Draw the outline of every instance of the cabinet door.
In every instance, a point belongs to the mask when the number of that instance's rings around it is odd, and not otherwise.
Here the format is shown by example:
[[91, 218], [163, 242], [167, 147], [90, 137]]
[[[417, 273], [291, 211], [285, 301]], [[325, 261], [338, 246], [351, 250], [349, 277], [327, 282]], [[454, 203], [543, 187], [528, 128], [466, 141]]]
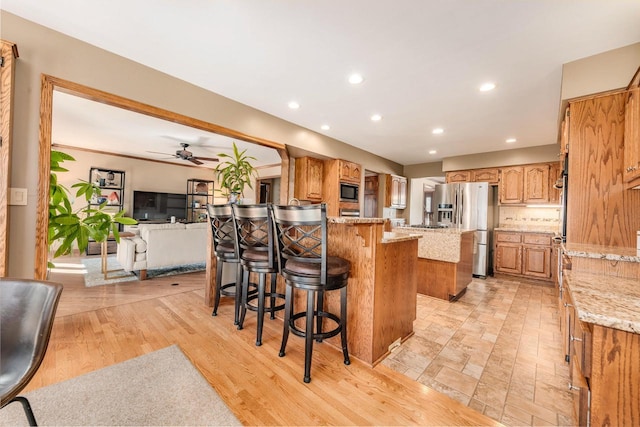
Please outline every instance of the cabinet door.
[[339, 160], [339, 177], [340, 181], [356, 183], [360, 183], [361, 179], [361, 165], [342, 160]]
[[556, 181], [560, 180], [562, 172], [560, 162], [550, 162], [549, 183], [549, 203], [556, 204], [560, 203], [560, 196], [561, 190], [554, 188]]
[[446, 180], [447, 183], [464, 182], [471, 182], [471, 171], [467, 170], [463, 171], [458, 171], [446, 172], [445, 176]]
[[350, 175], [349, 175], [352, 181], [355, 182], [359, 183], [361, 179], [361, 168], [360, 164], [350, 163]]
[[568, 107], [565, 111], [565, 117], [561, 125], [560, 151], [562, 157], [568, 153], [569, 143], [569, 129], [570, 111]]
[[295, 185], [294, 192], [294, 196], [300, 200], [321, 201], [322, 197], [323, 169], [323, 162], [322, 160], [309, 157], [304, 157], [296, 159]]
[[548, 203], [549, 199], [549, 164], [539, 164], [537, 165], [529, 165], [524, 167], [524, 194], [523, 199], [524, 203]]
[[501, 172], [500, 191], [500, 204], [519, 204], [523, 203], [523, 167], [519, 166], [517, 167], [513, 167], [503, 168]]
[[471, 180], [474, 182], [488, 182], [492, 184], [498, 184], [499, 180], [499, 170], [496, 168], [491, 168], [489, 169], [480, 169], [471, 171]]
[[405, 178], [399, 178], [398, 190], [398, 194], [397, 201], [398, 199], [398, 204], [397, 204], [399, 208], [405, 208], [406, 206], [407, 181], [407, 179]]
[[495, 270], [499, 272], [515, 274], [522, 274], [522, 246], [519, 244], [507, 244], [501, 243], [496, 245], [495, 256]]
[[636, 88], [628, 92], [625, 113], [624, 152], [624, 165], [623, 176], [625, 182], [630, 182], [640, 177], [640, 88]]
[[523, 269], [522, 273], [527, 276], [542, 278], [551, 278], [551, 273], [550, 263], [551, 257], [551, 247], [528, 245], [523, 245]]

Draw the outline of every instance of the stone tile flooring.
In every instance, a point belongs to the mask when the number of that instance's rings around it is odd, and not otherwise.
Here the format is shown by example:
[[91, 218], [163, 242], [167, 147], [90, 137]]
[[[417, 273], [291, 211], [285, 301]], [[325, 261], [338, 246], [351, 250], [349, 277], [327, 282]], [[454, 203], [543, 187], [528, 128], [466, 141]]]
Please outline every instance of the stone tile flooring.
[[474, 279], [463, 296], [456, 302], [452, 303], [418, 294], [417, 318], [414, 325], [415, 334], [381, 363], [455, 399], [509, 426], [534, 425], [571, 425], [571, 397], [567, 387], [569, 380], [569, 370], [562, 353], [557, 303], [553, 285], [540, 282], [501, 278]]

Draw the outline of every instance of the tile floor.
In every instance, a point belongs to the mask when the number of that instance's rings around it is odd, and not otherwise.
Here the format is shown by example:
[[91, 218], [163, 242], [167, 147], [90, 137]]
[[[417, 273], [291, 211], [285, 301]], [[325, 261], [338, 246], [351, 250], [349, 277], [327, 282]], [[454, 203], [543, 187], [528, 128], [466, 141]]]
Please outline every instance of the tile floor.
[[415, 334], [383, 361], [385, 365], [445, 394], [509, 426], [534, 425], [571, 425], [571, 397], [568, 390], [569, 370], [562, 353], [557, 303], [552, 285], [541, 282], [509, 279], [503, 276], [498, 278], [474, 279], [463, 296], [457, 302], [451, 303], [419, 294]]

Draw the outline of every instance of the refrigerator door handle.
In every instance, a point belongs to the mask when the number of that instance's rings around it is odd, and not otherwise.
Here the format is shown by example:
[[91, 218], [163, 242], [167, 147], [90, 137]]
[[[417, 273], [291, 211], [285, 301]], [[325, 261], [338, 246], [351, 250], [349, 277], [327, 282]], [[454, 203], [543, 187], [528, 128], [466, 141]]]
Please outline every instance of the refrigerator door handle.
[[459, 211], [459, 215], [458, 226], [460, 226], [463, 224], [464, 208], [465, 210], [464, 201], [464, 189], [462, 186], [460, 189], [460, 196]]

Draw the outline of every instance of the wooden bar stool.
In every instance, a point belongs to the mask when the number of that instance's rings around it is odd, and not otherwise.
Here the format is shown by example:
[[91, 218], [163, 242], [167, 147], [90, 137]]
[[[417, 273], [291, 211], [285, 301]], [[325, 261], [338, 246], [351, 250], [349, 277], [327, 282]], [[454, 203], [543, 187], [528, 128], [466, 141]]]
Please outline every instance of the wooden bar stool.
[[[242, 291], [242, 266], [241, 266], [233, 218], [232, 208], [230, 204], [217, 205], [207, 204], [207, 211], [212, 229], [214, 253], [216, 257], [216, 299], [213, 311], [211, 316], [217, 316], [217, 312], [221, 296], [235, 296], [234, 324], [238, 325]], [[236, 270], [235, 282], [222, 284], [222, 276], [224, 263], [235, 264]]]
[[[278, 244], [278, 256], [280, 271], [286, 282], [284, 331], [279, 356], [284, 357], [289, 331], [305, 339], [305, 358], [304, 383], [310, 382], [310, 371], [314, 338], [318, 342], [336, 335], [340, 333], [345, 366], [350, 364], [347, 346], [347, 286], [350, 269], [350, 262], [342, 258], [327, 255], [327, 229], [326, 204], [319, 205], [297, 206], [272, 206], [276, 237]], [[340, 289], [340, 317], [324, 310], [324, 292]], [[294, 313], [293, 292], [294, 288], [306, 292], [307, 299], [305, 311]], [[335, 324], [334, 328], [327, 331], [323, 329], [323, 319], [328, 319]], [[297, 327], [295, 321], [301, 318], [306, 318], [304, 331]]]
[[[277, 299], [284, 300], [285, 295], [277, 293], [276, 282], [278, 269], [275, 255], [276, 251], [273, 233], [273, 227], [268, 204], [244, 205], [233, 204], [232, 207], [241, 265], [243, 269], [242, 300], [238, 330], [242, 329], [247, 309], [257, 312], [257, 327], [256, 346], [260, 346], [262, 342], [262, 332], [265, 312], [270, 313], [270, 318], [275, 320], [275, 312], [284, 309], [284, 304], [277, 304]], [[254, 295], [248, 292], [250, 284], [250, 273], [256, 273], [258, 277], [257, 291]], [[266, 275], [271, 275], [270, 282], [270, 291], [266, 290]], [[264, 304], [267, 297], [270, 304]], [[257, 299], [257, 305], [250, 303]]]

